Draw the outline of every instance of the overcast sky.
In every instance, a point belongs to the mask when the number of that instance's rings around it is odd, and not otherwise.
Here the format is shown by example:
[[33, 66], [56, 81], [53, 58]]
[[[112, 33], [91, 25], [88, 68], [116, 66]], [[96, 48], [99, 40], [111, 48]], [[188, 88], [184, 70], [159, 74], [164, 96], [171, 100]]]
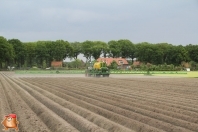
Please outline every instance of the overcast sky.
[[86, 40], [98, 40], [107, 42], [111, 40], [128, 39], [134, 43], [145, 42], [156, 43], [167, 42], [176, 45], [198, 44], [198, 0], [0, 0], [0, 35], [8, 39], [16, 38], [24, 42], [29, 42], [41, 40], [55, 40], [62, 39], [71, 42], [77, 41], [82, 42]]

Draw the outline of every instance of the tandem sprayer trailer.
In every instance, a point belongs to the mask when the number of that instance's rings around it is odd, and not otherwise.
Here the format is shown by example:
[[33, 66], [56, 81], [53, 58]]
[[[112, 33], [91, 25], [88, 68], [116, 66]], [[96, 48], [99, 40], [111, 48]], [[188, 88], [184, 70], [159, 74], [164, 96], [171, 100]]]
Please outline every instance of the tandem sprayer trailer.
[[97, 77], [101, 77], [99, 76], [105, 77], [109, 77], [110, 73], [110, 72], [109, 68], [108, 68], [106, 63], [104, 62], [95, 62], [93, 65], [93, 66], [88, 67], [85, 72], [85, 76], [88, 77], [92, 77], [90, 76]]

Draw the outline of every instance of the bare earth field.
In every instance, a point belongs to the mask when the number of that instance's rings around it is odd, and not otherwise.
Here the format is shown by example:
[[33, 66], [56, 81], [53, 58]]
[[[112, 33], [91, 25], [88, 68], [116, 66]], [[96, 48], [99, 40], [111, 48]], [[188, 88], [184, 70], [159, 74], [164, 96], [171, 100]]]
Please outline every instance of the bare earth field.
[[[198, 79], [194, 78], [181, 78], [150, 76], [110, 75], [110, 78], [93, 78], [85, 77], [81, 74], [53, 75], [34, 75], [28, 74], [19, 75], [12, 72], [0, 72], [0, 123], [4, 118], [4, 116], [13, 113], [17, 114], [17, 119], [19, 122], [19, 132], [198, 132]], [[0, 126], [0, 132], [3, 128], [2, 124]], [[15, 130], [8, 130], [11, 132]]]

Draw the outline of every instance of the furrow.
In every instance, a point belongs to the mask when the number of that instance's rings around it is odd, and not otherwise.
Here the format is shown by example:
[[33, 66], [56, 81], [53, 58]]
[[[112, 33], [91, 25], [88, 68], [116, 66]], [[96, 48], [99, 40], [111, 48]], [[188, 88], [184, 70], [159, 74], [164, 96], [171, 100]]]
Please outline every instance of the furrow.
[[[117, 88], [113, 88], [105, 87], [107, 88], [103, 90], [101, 87], [99, 90], [97, 85], [92, 85], [94, 86], [87, 84], [89, 85], [83, 85], [83, 83], [80, 83], [80, 84], [76, 82], [73, 86], [73, 88], [78, 87], [82, 87], [86, 88], [87, 87], [91, 87], [91, 90], [95, 90], [94, 89], [97, 91], [107, 93], [115, 94], [121, 97], [128, 97], [130, 99], [134, 99], [144, 101], [146, 100], [147, 101], [159, 104], [163, 104], [163, 105], [172, 107], [181, 109], [185, 110], [189, 110], [196, 113], [198, 112], [198, 109], [190, 107], [188, 107], [184, 105], [180, 105], [176, 103], [175, 104], [171, 102], [172, 101], [166, 102], [165, 98], [164, 100], [158, 100], [161, 98], [154, 98], [150, 96], [146, 96], [134, 94], [132, 96], [132, 93], [122, 93], [122, 91], [119, 91], [115, 89]], [[63, 84], [60, 86], [68, 86], [71, 84]], [[46, 82], [49, 83], [52, 85], [54, 85], [54, 83], [50, 82]], [[112, 90], [109, 90], [110, 89]]]
[[46, 91], [46, 90], [44, 87], [42, 90], [42, 88], [32, 84], [28, 83], [24, 81], [23, 80], [23, 84], [26, 84], [43, 95], [51, 99], [57, 103], [58, 103], [66, 108], [67, 108], [82, 116], [90, 121], [94, 122], [97, 125], [101, 127], [102, 127], [110, 132], [111, 131], [116, 132], [125, 131], [123, 132], [128, 132], [128, 131], [132, 132], [132, 130], [126, 128], [118, 124], [108, 120], [105, 118], [85, 109], [63, 99], [59, 97], [61, 95], [56, 96], [56, 95], [51, 93], [51, 92]]
[[[116, 113], [120, 113], [125, 116], [128, 117], [132, 118], [139, 121], [143, 122], [158, 128], [159, 127], [167, 129], [170, 129], [168, 130], [165, 131], [169, 131], [173, 128], [177, 131], [182, 131], [182, 129], [181, 127], [187, 128], [185, 129], [183, 129], [184, 132], [188, 131], [186, 129], [195, 130], [197, 130], [198, 129], [198, 125], [191, 123], [190, 125], [188, 121], [181, 120], [163, 115], [151, 111], [140, 109], [135, 109], [132, 107], [131, 107], [133, 111], [139, 111], [140, 114], [142, 114], [142, 115], [136, 114], [126, 110], [124, 110], [114, 106], [115, 103], [116, 105], [116, 102], [112, 103], [113, 105], [104, 104], [110, 102], [109, 100], [105, 100], [107, 102], [103, 103], [93, 99], [100, 99], [104, 101], [100, 96], [100, 98], [96, 98], [96, 96], [91, 94], [89, 94], [85, 91], [77, 91], [79, 90], [74, 91], [73, 89], [65, 91], [61, 89], [57, 89], [57, 91], [59, 91], [63, 93], [66, 93], [79, 99], [89, 103], [94, 104], [110, 111], [114, 111]], [[166, 121], [164, 122], [161, 122], [161, 126], [159, 125], [160, 123], [157, 124], [155, 123], [158, 122], [160, 122], [159, 120], [164, 121]], [[171, 123], [175, 125], [176, 126], [174, 127], [169, 124], [164, 123], [166, 122], [169, 123]], [[142, 116], [144, 115], [149, 116], [147, 117], [146, 117]], [[179, 125], [179, 128], [175, 127]], [[150, 117], [152, 117], [151, 119], [147, 118]], [[75, 93], [68, 92], [71, 91]], [[165, 125], [169, 127], [162, 126]], [[155, 119], [159, 119], [157, 120], [155, 121]], [[48, 87], [50, 87], [49, 85]], [[55, 89], [54, 87], [53, 89]], [[59, 94], [60, 96], [60, 93]]]
[[[170, 131], [172, 130], [180, 132], [186, 132], [190, 130], [188, 130], [180, 127], [174, 126], [173, 126], [170, 124], [165, 123], [155, 119], [156, 118], [151, 119], [153, 118], [149, 119], [148, 117], [144, 117], [140, 115], [136, 114], [133, 114], [132, 112], [120, 109], [115, 107], [116, 106], [112, 106], [96, 101], [95, 101], [91, 98], [94, 98], [94, 95], [90, 98], [85, 99], [85, 97], [78, 97], [81, 95], [73, 94], [69, 94], [69, 91], [61, 91], [61, 89], [56, 89], [58, 88], [52, 87], [50, 91], [55, 94], [60, 96], [67, 100], [69, 100], [73, 102], [77, 102], [79, 100], [73, 99], [72, 101], [72, 97], [74, 97], [94, 105], [94, 104], [110, 111], [114, 111], [115, 113], [119, 113], [127, 117], [134, 118], [134, 119], [148, 124], [156, 127], [156, 128], [160, 128], [165, 130], [166, 131]], [[70, 98], [64, 94], [62, 93], [66, 93], [70, 95]], [[46, 86], [44, 89], [48, 88], [49, 90], [50, 86]], [[82, 103], [78, 103], [78, 105], [83, 103], [81, 102]], [[58, 92], [55, 91], [60, 91], [60, 93]], [[43, 84], [42, 87], [44, 87]], [[84, 93], [86, 92], [81, 92]], [[151, 114], [153, 113], [148, 113]], [[178, 124], [180, 125], [179, 122]], [[80, 94], [79, 92], [78, 94]]]
[[[8, 99], [12, 113], [18, 114], [17, 115], [17, 120], [18, 120], [20, 125], [19, 126], [19, 130], [22, 131], [34, 131], [41, 132], [39, 131], [48, 132], [50, 131], [45, 124], [41, 121], [40, 120], [35, 114], [35, 113], [31, 111], [31, 110], [24, 102], [19, 96], [16, 91], [14, 91], [11, 85], [3, 78], [2, 81], [4, 82], [2, 83], [4, 87], [3, 87], [5, 91], [7, 94]], [[10, 112], [9, 114], [11, 114]]]
[[29, 106], [40, 118], [48, 127], [51, 131], [69, 132], [73, 131], [72, 132], [79, 131], [77, 130], [69, 124], [64, 120], [55, 114], [44, 105], [31, 96], [28, 92], [23, 89], [18, 85], [11, 80], [7, 78], [7, 80], [14, 88], [14, 89]]
[[[95, 113], [103, 116], [106, 117], [106, 118], [118, 123], [124, 126], [134, 130], [136, 131], [140, 131], [144, 132], [143, 131], [147, 132], [154, 131], [164, 131], [159, 129], [158, 129], [151, 126], [137, 121], [126, 117], [121, 115], [105, 109], [97, 106], [94, 105], [96, 104], [91, 104], [84, 101], [82, 101], [78, 99], [75, 98], [75, 95], [74, 97], [64, 96], [63, 97], [61, 96], [62, 94], [58, 92], [56, 95], [65, 99], [66, 100], [71, 101], [69, 102], [75, 103], [80, 106], [91, 111]], [[52, 91], [52, 93], [56, 94], [56, 91]], [[43, 88], [43, 84], [42, 86], [40, 85], [41, 88]], [[48, 87], [44, 88], [47, 89], [47, 88]]]
[[79, 131], [86, 132], [105, 132], [105, 130], [90, 122], [86, 120], [80, 116], [69, 110], [65, 108], [59, 104], [54, 102], [50, 99], [44, 96], [38, 92], [28, 86], [23, 84], [22, 82], [13, 80], [13, 81], [22, 87], [35, 98], [38, 100], [50, 109], [58, 115], [63, 117], [62, 118], [68, 122], [74, 127], [78, 129]]

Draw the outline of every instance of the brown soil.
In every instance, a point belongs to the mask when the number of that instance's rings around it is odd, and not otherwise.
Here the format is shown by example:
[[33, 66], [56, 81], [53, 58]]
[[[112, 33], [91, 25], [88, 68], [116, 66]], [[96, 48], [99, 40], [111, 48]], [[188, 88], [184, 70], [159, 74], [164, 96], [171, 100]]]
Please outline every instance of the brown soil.
[[[0, 95], [1, 99], [0, 104], [0, 119], [3, 120], [3, 116], [13, 113], [17, 113], [17, 118], [20, 123], [19, 126], [19, 131], [33, 131], [37, 132], [44, 131], [48, 132], [52, 131], [63, 132], [71, 131], [94, 132], [103, 132], [107, 131], [112, 132], [118, 132], [122, 131], [127, 132], [166, 132], [189, 132], [198, 131], [198, 83], [197, 79], [179, 78], [164, 78], [148, 77], [144, 78], [127, 75], [115, 75], [108, 78], [86, 78], [81, 75], [29, 75], [17, 75], [11, 72], [0, 72]], [[0, 129], [4, 129], [1, 124]]]

